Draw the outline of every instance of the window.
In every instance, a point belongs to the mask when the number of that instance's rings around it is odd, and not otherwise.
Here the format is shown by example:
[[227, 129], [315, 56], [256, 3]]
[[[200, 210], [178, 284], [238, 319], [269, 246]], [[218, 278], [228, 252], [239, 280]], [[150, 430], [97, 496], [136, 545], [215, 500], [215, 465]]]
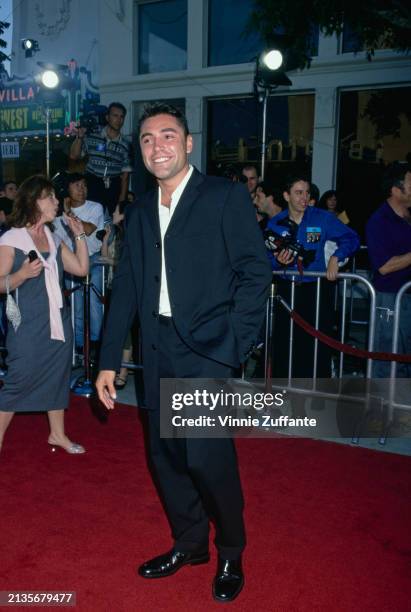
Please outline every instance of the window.
[[208, 65], [212, 66], [244, 63], [252, 61], [264, 48], [264, 44], [259, 35], [253, 32], [246, 36], [243, 33], [253, 6], [253, 0], [223, 0], [209, 0], [209, 29], [208, 52]]
[[[349, 53], [351, 52], [356, 53], [364, 51], [364, 46], [361, 41], [360, 36], [351, 28], [349, 24], [344, 24], [343, 28], [342, 37], [342, 53]], [[383, 33], [378, 37], [375, 48], [377, 50], [390, 48], [390, 43], [391, 41], [389, 32]]]
[[186, 69], [187, 61], [187, 0], [163, 0], [165, 1], [140, 3], [137, 4], [138, 33], [138, 74], [155, 73]]
[[406, 161], [410, 158], [411, 124], [408, 111], [411, 107], [411, 87], [353, 91], [341, 92], [340, 101], [339, 140], [337, 185], [344, 206], [354, 228], [363, 235], [366, 222], [370, 215], [383, 200], [383, 194], [381, 190], [381, 181], [386, 165], [395, 161]]
[[[209, 24], [208, 47], [208, 65], [213, 66], [246, 63], [252, 61], [266, 48], [266, 44], [259, 33], [253, 31], [245, 34], [246, 26], [250, 15], [254, 7], [254, 0], [209, 0]], [[307, 41], [307, 52], [312, 56], [318, 55], [318, 49], [319, 29], [317, 25], [313, 25]], [[283, 33], [284, 28], [280, 27], [275, 30], [279, 34]]]
[[361, 51], [363, 48], [358, 35], [348, 24], [344, 24], [343, 28], [342, 37], [342, 53], [348, 53], [352, 52], [356, 53]]
[[[309, 175], [311, 171], [312, 145], [314, 116], [314, 95], [309, 94], [290, 96], [271, 96], [268, 101], [267, 112], [267, 154], [266, 177], [274, 181], [275, 186], [281, 190], [287, 175], [296, 171]], [[253, 97], [211, 100], [208, 103], [208, 146], [207, 171], [211, 174], [221, 174], [227, 164], [256, 164], [260, 169], [261, 153], [262, 105]]]

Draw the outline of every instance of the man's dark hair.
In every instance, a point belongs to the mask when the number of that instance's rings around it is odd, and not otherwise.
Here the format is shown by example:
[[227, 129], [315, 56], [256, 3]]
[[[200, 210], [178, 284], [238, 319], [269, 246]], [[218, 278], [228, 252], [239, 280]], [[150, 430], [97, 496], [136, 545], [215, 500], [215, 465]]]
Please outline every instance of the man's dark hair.
[[291, 175], [289, 176], [288, 176], [285, 183], [284, 190], [285, 192], [290, 193], [290, 191], [294, 184], [301, 181], [307, 182], [311, 188], [311, 182], [309, 178], [305, 175]]
[[121, 110], [126, 117], [127, 111], [124, 105], [119, 102], [113, 102], [108, 106], [107, 113], [108, 115], [113, 107]]
[[384, 193], [384, 197], [387, 198], [391, 196], [391, 191], [393, 187], [397, 187], [402, 189], [406, 174], [411, 171], [411, 166], [406, 162], [394, 162], [388, 166], [384, 174], [382, 181], [382, 188]]
[[259, 176], [259, 171], [257, 165], [253, 164], [247, 164], [242, 167], [242, 172], [245, 170], [255, 170], [257, 175], [257, 179]]
[[187, 120], [183, 112], [174, 106], [166, 103], [159, 102], [157, 103], [150, 104], [145, 107], [141, 116], [138, 123], [138, 132], [140, 133], [142, 125], [146, 120], [152, 117], [162, 114], [173, 116], [177, 121], [180, 126], [183, 130], [186, 138], [189, 134], [189, 130]]
[[2, 187], [3, 191], [7, 186], [12, 184], [16, 185], [16, 187], [18, 186], [16, 181], [12, 180], [7, 180], [9, 181], [4, 182]]
[[72, 172], [74, 173], [67, 173], [66, 176], [66, 181], [67, 187], [71, 184], [77, 182], [81, 180], [85, 180], [87, 184], [87, 180], [85, 175], [77, 172]]
[[257, 190], [261, 190], [267, 197], [272, 195], [274, 203], [280, 206], [284, 206], [284, 201], [281, 192], [274, 185], [271, 181], [264, 180], [257, 185]]

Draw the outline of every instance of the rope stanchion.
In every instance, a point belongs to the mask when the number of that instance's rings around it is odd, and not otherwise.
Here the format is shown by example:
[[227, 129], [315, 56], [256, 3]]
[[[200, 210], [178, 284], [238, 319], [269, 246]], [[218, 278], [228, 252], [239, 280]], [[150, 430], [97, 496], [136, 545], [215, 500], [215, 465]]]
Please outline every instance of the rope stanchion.
[[92, 291], [96, 295], [97, 299], [104, 308], [106, 301], [105, 295], [95, 286], [91, 279], [90, 273], [82, 279], [82, 282], [69, 289], [65, 290], [64, 295], [68, 296], [83, 287], [83, 358], [84, 374], [77, 375], [72, 379], [71, 386], [72, 392], [79, 396], [89, 397], [94, 394], [94, 388], [92, 378], [92, 366], [90, 352], [91, 345], [90, 334], [91, 333], [90, 324], [91, 312], [90, 314], [91, 298]]
[[356, 348], [341, 342], [316, 329], [301, 317], [296, 311], [292, 310], [286, 302], [279, 296], [277, 298], [281, 304], [289, 313], [291, 317], [295, 322], [298, 325], [310, 335], [330, 347], [349, 355], [367, 359], [387, 361], [394, 361], [404, 363], [411, 363], [411, 354], [401, 354], [385, 352], [368, 351], [368, 350]]

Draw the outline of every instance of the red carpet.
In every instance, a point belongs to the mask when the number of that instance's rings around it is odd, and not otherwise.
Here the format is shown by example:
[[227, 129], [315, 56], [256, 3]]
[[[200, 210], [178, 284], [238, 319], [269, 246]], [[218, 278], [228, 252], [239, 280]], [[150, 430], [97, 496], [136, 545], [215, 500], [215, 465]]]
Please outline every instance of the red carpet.
[[[150, 556], [166, 551], [170, 545], [169, 530], [146, 467], [141, 426], [135, 408], [120, 406], [104, 424], [93, 415], [86, 400], [74, 399], [67, 417], [67, 429], [72, 439], [86, 445], [88, 452], [82, 456], [70, 456], [63, 452], [51, 453], [47, 447], [47, 423], [45, 415], [23, 415], [15, 418], [9, 429], [0, 458], [0, 513], [1, 521], [0, 590], [76, 590], [77, 610], [130, 612], [222, 610], [211, 598], [211, 583], [215, 568], [215, 551], [209, 565], [184, 568], [175, 576], [157, 581], [146, 581], [136, 575], [135, 567]], [[245, 440], [239, 440], [238, 447], [246, 501], [246, 516], [249, 543], [245, 555], [246, 585], [242, 594], [229, 608], [234, 611], [405, 611], [410, 609], [410, 500], [411, 458], [310, 440]]]

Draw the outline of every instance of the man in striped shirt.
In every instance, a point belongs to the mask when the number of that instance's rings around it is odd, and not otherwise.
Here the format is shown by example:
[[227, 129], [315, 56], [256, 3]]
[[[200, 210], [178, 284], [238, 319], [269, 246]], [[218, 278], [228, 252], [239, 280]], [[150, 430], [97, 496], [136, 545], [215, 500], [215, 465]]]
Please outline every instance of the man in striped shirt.
[[99, 132], [92, 132], [86, 135], [86, 128], [82, 127], [78, 128], [76, 137], [71, 146], [70, 153], [70, 158], [76, 160], [88, 154], [88, 160], [86, 168], [86, 175], [90, 200], [102, 203], [111, 216], [119, 202], [125, 201], [128, 188], [129, 174], [132, 169], [130, 163], [130, 143], [121, 135], [121, 129], [124, 123], [126, 108], [120, 103], [114, 102], [109, 105], [106, 117], [107, 125]]

